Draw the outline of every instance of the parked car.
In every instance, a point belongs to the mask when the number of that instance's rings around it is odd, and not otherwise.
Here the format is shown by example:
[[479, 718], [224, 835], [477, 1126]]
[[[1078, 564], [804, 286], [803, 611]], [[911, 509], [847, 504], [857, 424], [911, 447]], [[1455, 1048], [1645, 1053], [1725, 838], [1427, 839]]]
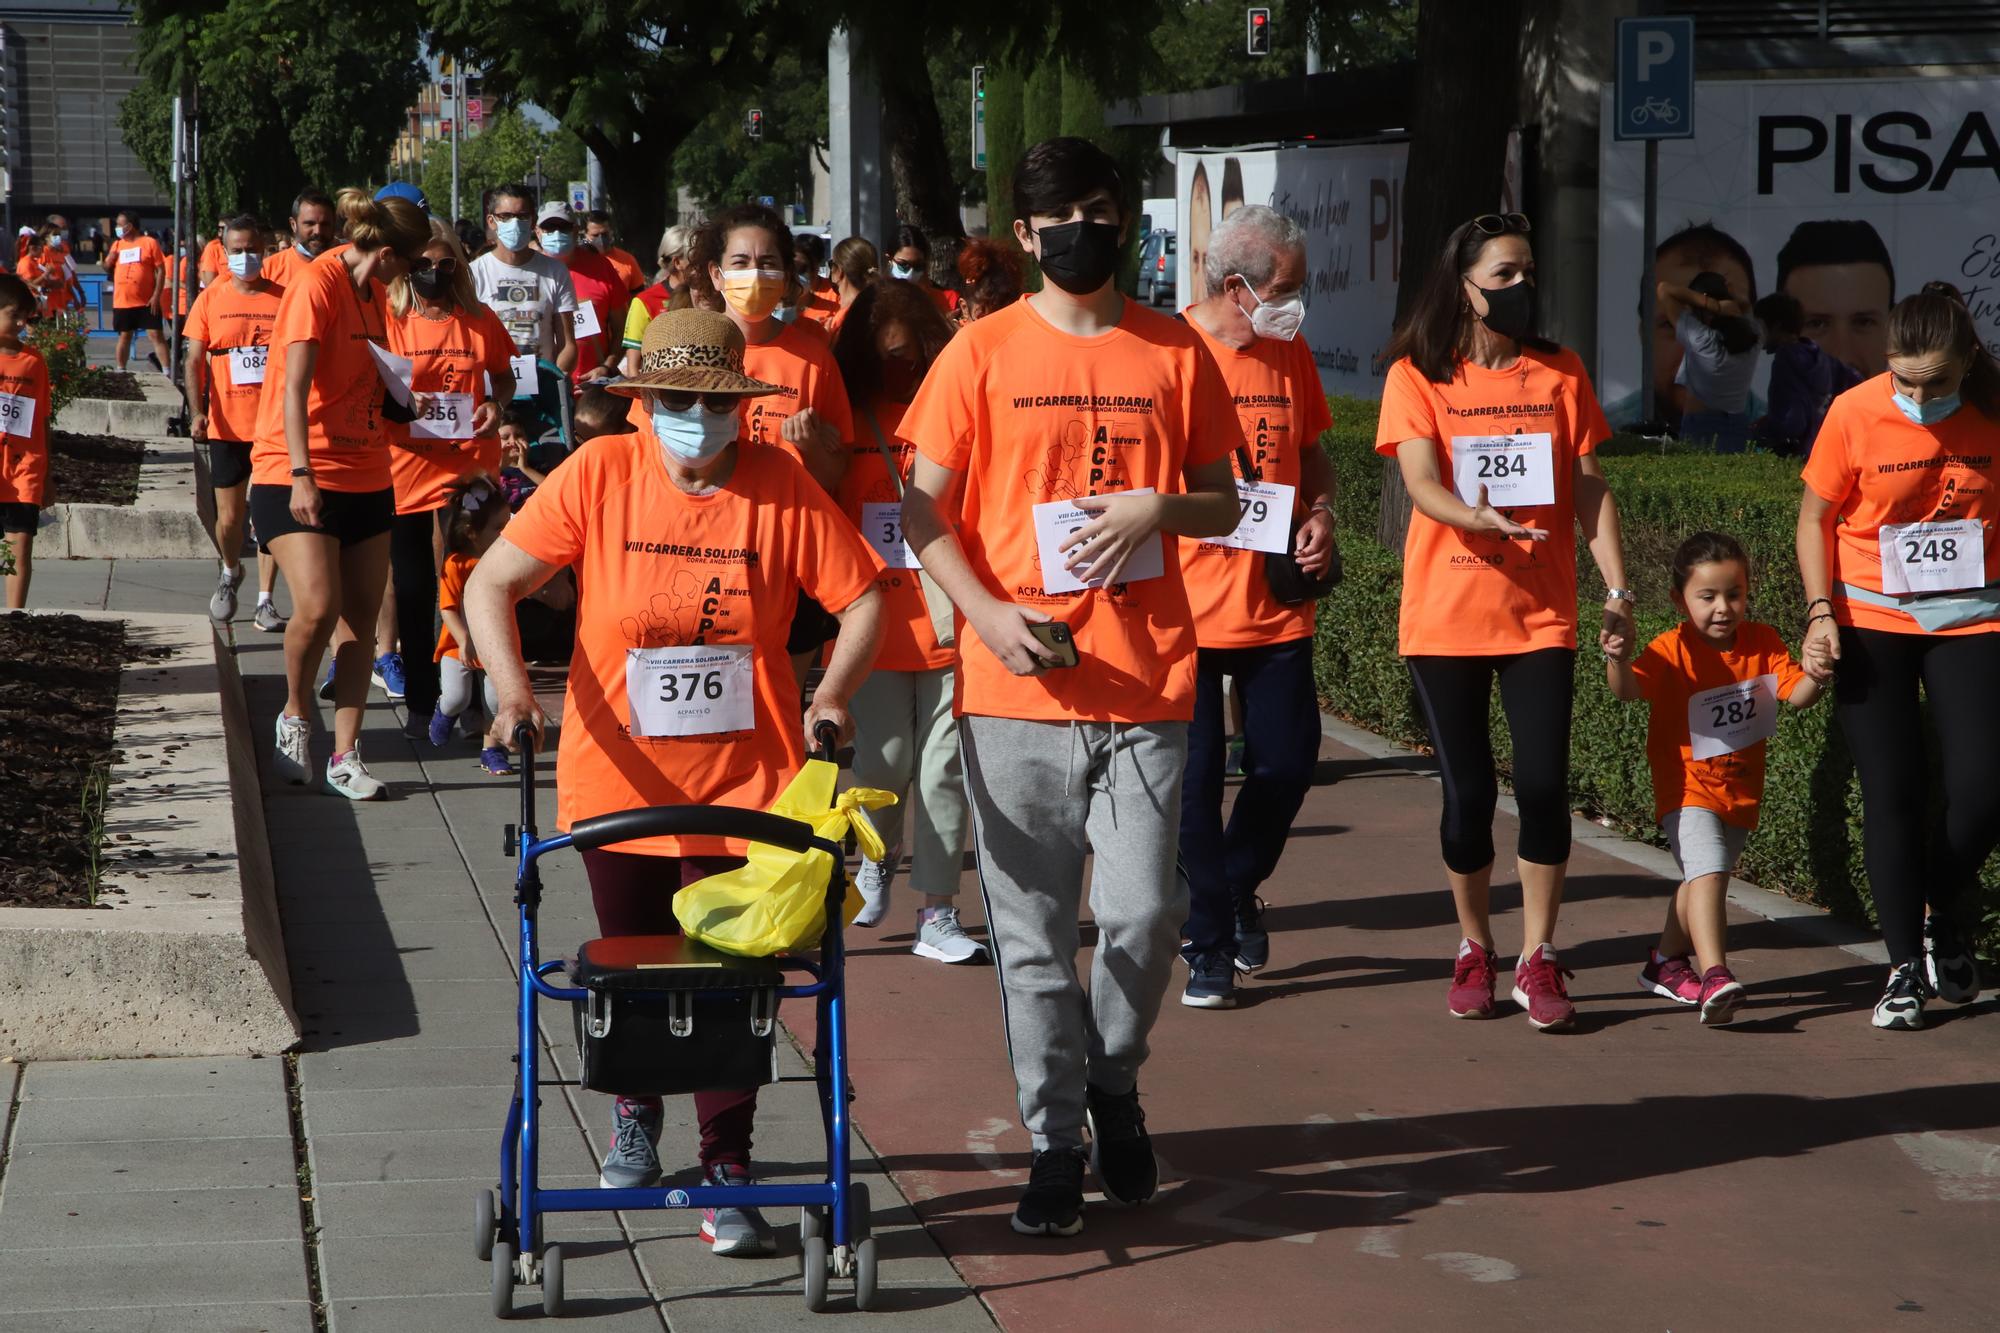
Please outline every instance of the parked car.
[[1177, 238], [1174, 232], [1157, 229], [1147, 236], [1142, 246], [1137, 283], [1137, 298], [1150, 305], [1175, 304], [1177, 292]]

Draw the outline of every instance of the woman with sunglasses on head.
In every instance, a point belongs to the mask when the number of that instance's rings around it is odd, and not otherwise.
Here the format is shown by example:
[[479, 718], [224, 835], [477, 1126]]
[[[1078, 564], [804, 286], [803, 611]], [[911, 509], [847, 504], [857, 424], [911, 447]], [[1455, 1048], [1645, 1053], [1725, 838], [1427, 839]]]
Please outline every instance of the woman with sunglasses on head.
[[501, 460], [497, 429], [502, 408], [513, 398], [512, 339], [495, 314], [477, 299], [464, 250], [450, 226], [433, 219], [428, 246], [388, 291], [390, 351], [411, 361], [411, 388], [418, 397], [416, 419], [393, 426], [391, 459], [396, 515], [391, 539], [392, 623], [377, 626], [380, 643], [400, 642], [406, 711], [405, 735], [413, 739], [432, 738], [430, 728], [441, 688], [432, 650], [449, 487], [464, 476], [481, 473], [498, 479]]
[[[639, 374], [608, 387], [643, 409], [632, 433], [594, 438], [548, 476], [481, 560], [466, 589], [466, 621], [499, 703], [488, 744], [511, 746], [518, 724], [542, 725], [521, 654], [513, 605], [565, 566], [575, 566], [581, 590], [556, 775], [559, 825], [642, 806], [723, 805], [765, 809], [804, 762], [807, 740], [821, 722], [834, 724], [843, 744], [854, 732], [848, 703], [870, 666], [879, 640], [881, 599], [869, 550], [832, 501], [787, 451], [739, 443], [739, 408], [777, 389], [746, 374], [742, 334], [728, 318], [701, 310], [667, 310], [648, 325]], [[742, 863], [744, 844], [715, 838], [657, 837], [583, 852], [599, 928], [605, 936], [679, 933], [671, 902], [677, 888]], [[695, 1094], [704, 1181], [718, 1184], [748, 1181], [756, 1092], [749, 1089]], [[600, 1176], [605, 1187], [637, 1188], [658, 1182], [663, 1109], [658, 1098], [620, 1098]], [[797, 600], [817, 597], [840, 621], [831, 661], [800, 726], [797, 685], [785, 645]], [[772, 1232], [755, 1209], [712, 1208], [701, 1228], [718, 1256], [772, 1254]]]
[[1523, 894], [1523, 940], [1512, 993], [1537, 1030], [1568, 1030], [1576, 1016], [1553, 945], [1570, 847], [1569, 742], [1579, 617], [1572, 523], [1582, 532], [1607, 589], [1598, 642], [1604, 653], [1622, 659], [1632, 650], [1632, 618], [1616, 509], [1593, 450], [1611, 434], [1580, 358], [1540, 336], [1529, 220], [1514, 213], [1478, 217], [1453, 229], [1416, 303], [1392, 341], [1375, 448], [1396, 459], [1413, 504], [1405, 551], [1399, 638], [1443, 773], [1442, 849], [1461, 934], [1448, 1005], [1452, 1017], [1489, 1018], [1495, 1013], [1496, 953], [1489, 913], [1497, 782], [1489, 732], [1490, 695], [1496, 677], [1512, 741], [1512, 778], [1521, 818], [1516, 860]]
[[284, 635], [288, 699], [276, 722], [276, 771], [298, 785], [311, 781], [309, 757], [314, 670], [338, 627], [342, 631], [332, 680], [335, 709], [333, 753], [325, 771], [329, 790], [353, 800], [379, 799], [385, 788], [362, 765], [357, 740], [370, 677], [375, 627], [387, 573], [394, 509], [385, 388], [370, 348], [386, 343], [384, 284], [404, 274], [431, 240], [430, 222], [418, 206], [403, 198], [371, 199], [363, 190], [342, 190], [337, 205], [349, 241], [294, 271], [275, 318], [253, 448], [249, 513], [259, 540], [273, 552], [291, 592], [295, 610]]

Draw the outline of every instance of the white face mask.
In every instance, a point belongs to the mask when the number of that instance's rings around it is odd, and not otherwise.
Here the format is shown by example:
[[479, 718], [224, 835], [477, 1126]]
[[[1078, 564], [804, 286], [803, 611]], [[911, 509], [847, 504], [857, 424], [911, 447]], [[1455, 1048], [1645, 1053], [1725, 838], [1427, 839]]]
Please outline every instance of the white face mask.
[[228, 269], [234, 277], [248, 281], [256, 279], [261, 271], [262, 255], [252, 252], [230, 253], [227, 257]]
[[1257, 296], [1252, 284], [1240, 275], [1236, 275], [1257, 305], [1248, 315], [1253, 329], [1258, 336], [1281, 341], [1291, 341], [1296, 337], [1303, 320], [1304, 304], [1302, 294], [1298, 293], [1283, 301], [1265, 301]]
[[127, 235], [128, 228], [121, 224], [114, 227], [114, 232], [116, 237], [122, 239]]
[[907, 281], [914, 279], [917, 275], [917, 267], [892, 260], [890, 267], [890, 273], [895, 279]]
[[738, 437], [739, 415], [733, 412], [712, 412], [699, 400], [686, 410], [675, 410], [667, 407], [657, 396], [648, 395], [647, 408], [653, 428], [663, 447], [672, 458], [692, 466], [703, 466], [720, 455]]

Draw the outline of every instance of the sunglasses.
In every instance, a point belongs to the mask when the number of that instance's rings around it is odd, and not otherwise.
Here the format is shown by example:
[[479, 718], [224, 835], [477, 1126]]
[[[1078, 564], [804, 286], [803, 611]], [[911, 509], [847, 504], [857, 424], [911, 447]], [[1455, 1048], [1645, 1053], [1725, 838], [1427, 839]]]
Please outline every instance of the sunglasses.
[[411, 274], [418, 274], [434, 271], [440, 275], [448, 278], [458, 273], [459, 265], [455, 257], [450, 257], [434, 260], [427, 257], [419, 257], [409, 262], [409, 266]]
[[1478, 215], [1469, 224], [1487, 236], [1498, 236], [1509, 233], [1528, 234], [1532, 231], [1528, 216], [1517, 211], [1504, 214], [1493, 213]]
[[719, 413], [735, 411], [741, 404], [740, 395], [716, 393], [702, 394], [666, 391], [654, 391], [655, 396], [665, 409], [680, 412], [691, 410], [698, 401], [710, 411]]

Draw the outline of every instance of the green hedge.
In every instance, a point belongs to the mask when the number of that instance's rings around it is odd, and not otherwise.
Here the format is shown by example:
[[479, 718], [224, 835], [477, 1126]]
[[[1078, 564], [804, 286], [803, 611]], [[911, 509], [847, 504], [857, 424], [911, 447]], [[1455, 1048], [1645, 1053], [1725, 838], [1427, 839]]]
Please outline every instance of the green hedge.
[[[1800, 489], [1797, 462], [1763, 455], [1724, 458], [1622, 436], [1599, 450], [1621, 517], [1628, 575], [1639, 593], [1639, 644], [1677, 623], [1668, 595], [1670, 555], [1685, 535], [1707, 527], [1737, 536], [1752, 558], [1752, 614], [1773, 624], [1795, 649], [1803, 631], [1802, 594], [1793, 550]], [[1339, 477], [1338, 525], [1346, 578], [1320, 608], [1315, 670], [1321, 696], [1329, 710], [1400, 744], [1428, 749], [1428, 737], [1396, 645], [1402, 559], [1374, 541], [1384, 460], [1373, 451], [1376, 405], [1366, 400], [1333, 398], [1334, 429], [1322, 439]], [[1856, 921], [1872, 921], [1872, 904], [1862, 863], [1859, 786], [1828, 697], [1806, 710], [1786, 709], [1769, 751], [1762, 817], [1742, 859], [1745, 877]], [[1661, 846], [1645, 754], [1647, 707], [1621, 703], [1610, 694], [1593, 639], [1604, 588], [1586, 549], [1578, 541], [1579, 600], [1585, 633], [1578, 653], [1570, 780], [1573, 807]], [[1991, 958], [2000, 944], [2000, 857], [1985, 869], [1979, 907], [1981, 951]], [[1504, 775], [1511, 749], [1495, 698], [1493, 739]]]

